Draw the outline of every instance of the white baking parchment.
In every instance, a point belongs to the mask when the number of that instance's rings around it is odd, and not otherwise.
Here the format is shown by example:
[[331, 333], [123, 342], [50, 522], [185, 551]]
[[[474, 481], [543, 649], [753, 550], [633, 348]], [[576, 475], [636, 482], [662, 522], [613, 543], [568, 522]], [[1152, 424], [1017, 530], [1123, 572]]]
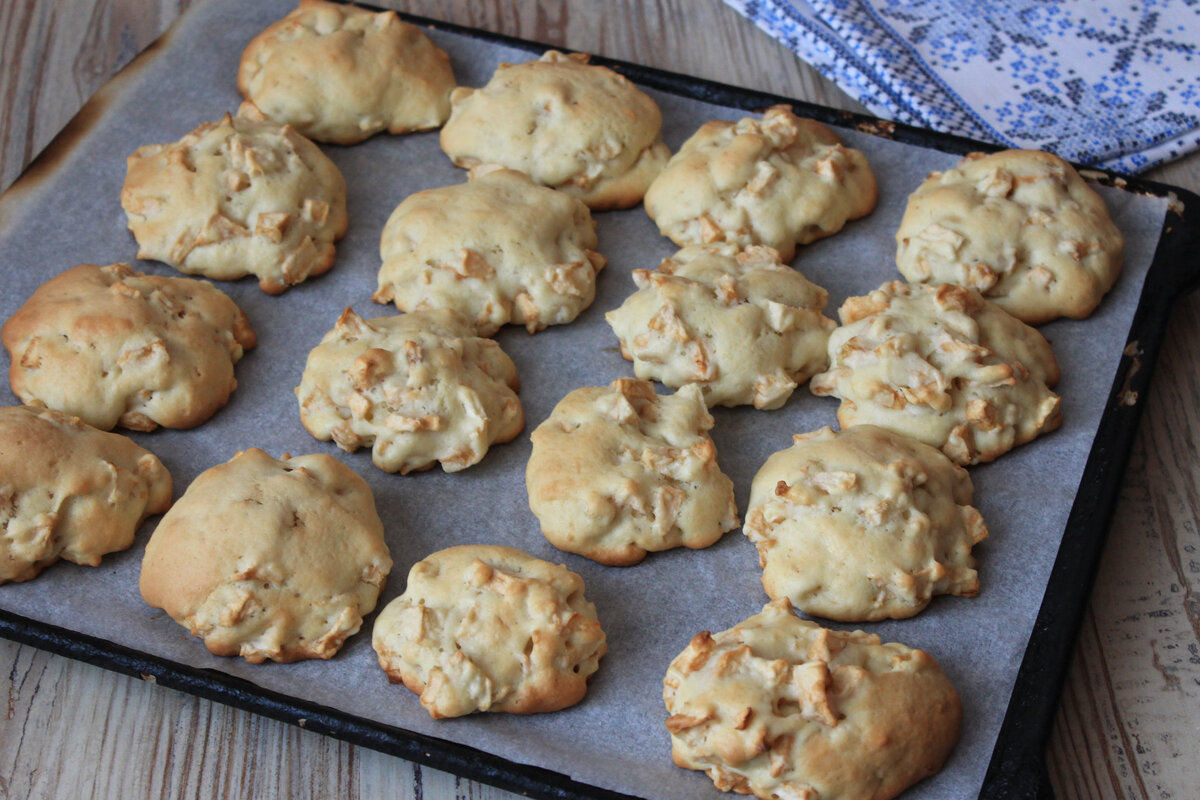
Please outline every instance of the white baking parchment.
[[[231, 673], [267, 689], [560, 772], [587, 783], [643, 797], [684, 800], [721, 796], [703, 774], [678, 769], [671, 761], [660, 686], [666, 665], [700, 629], [722, 630], [757, 612], [765, 602], [755, 548], [735, 529], [709, 550], [656, 553], [632, 568], [608, 568], [556, 550], [541, 535], [527, 504], [523, 478], [531, 431], [569, 390], [633, 375], [602, 315], [632, 292], [631, 269], [653, 267], [674, 249], [639, 208], [598, 214], [600, 250], [608, 259], [594, 304], [573, 323], [533, 335], [507, 328], [496, 337], [518, 366], [528, 427], [514, 442], [493, 448], [481, 463], [457, 474], [388, 475], [374, 467], [366, 450], [351, 455], [313, 439], [300, 425], [294, 392], [307, 355], [347, 305], [367, 317], [396, 313], [373, 302], [381, 227], [396, 204], [412, 192], [465, 180], [438, 148], [436, 132], [399, 137], [381, 135], [355, 147], [323, 147], [348, 179], [350, 226], [331, 272], [271, 298], [252, 279], [220, 284], [250, 315], [259, 343], [237, 367], [238, 388], [228, 406], [199, 428], [132, 436], [160, 456], [174, 475], [177, 496], [198, 473], [253, 445], [273, 453], [331, 453], [365, 477], [375, 494], [395, 566], [380, 606], [403, 591], [409, 566], [438, 548], [465, 543], [504, 543], [581, 573], [611, 646], [582, 704], [562, 712], [529, 716], [483, 715], [434, 722], [405, 688], [388, 684], [369, 644], [374, 614], [333, 660], [259, 665], [210, 656], [198, 639], [141, 600], [136, 586], [142, 551], [156, 520], [148, 522], [131, 550], [107, 557], [97, 569], [57, 563], [32, 582], [0, 586], [0, 607], [184, 664]], [[1064, 425], [1057, 431], [971, 472], [991, 538], [976, 548], [983, 590], [977, 598], [938, 598], [915, 619], [863, 626], [888, 641], [900, 641], [933, 652], [962, 695], [966, 711], [961, 740], [943, 772], [911, 789], [906, 798], [962, 798], [975, 795], [981, 784], [1164, 218], [1164, 200], [1101, 189], [1127, 242], [1125, 273], [1091, 320], [1055, 322], [1043, 328], [1061, 363]], [[126, 157], [142, 144], [169, 142], [237, 107], [236, 69], [239, 52], [258, 31], [290, 10], [292, 1], [210, 0], [188, 13], [150, 65], [132, 80], [65, 160], [0, 221], [1, 317], [7, 318], [48, 278], [77, 264], [131, 261], [144, 272], [178, 274], [162, 264], [137, 261], [119, 201]], [[845, 131], [847, 143], [867, 153], [881, 193], [876, 211], [833, 237], [802, 248], [793, 264], [831, 292], [830, 315], [844, 299], [896, 278], [893, 237], [907, 197], [929, 171], [954, 164], [956, 156]], [[790, 445], [792, 434], [835, 423], [836, 399], [814, 397], [802, 386], [782, 410], [716, 409], [714, 435], [722, 468], [732, 476], [743, 515], [752, 476], [770, 453]], [[500, 61], [527, 61], [530, 53], [434, 29], [431, 36], [449, 52], [460, 84], [480, 87]], [[665, 141], [674, 149], [707, 118], [736, 119], [744, 112], [651, 92], [663, 109]], [[0, 402], [17, 403], [5, 385]]]

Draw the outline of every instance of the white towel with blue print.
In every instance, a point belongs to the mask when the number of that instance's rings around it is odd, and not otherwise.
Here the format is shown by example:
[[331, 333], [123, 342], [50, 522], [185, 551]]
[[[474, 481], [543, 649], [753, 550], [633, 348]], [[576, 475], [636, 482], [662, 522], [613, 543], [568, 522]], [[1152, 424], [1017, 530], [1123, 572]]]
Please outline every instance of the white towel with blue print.
[[1135, 173], [1200, 148], [1200, 0], [816, 0], [725, 0], [881, 117], [1014, 147], [1049, 150], [1072, 161]]

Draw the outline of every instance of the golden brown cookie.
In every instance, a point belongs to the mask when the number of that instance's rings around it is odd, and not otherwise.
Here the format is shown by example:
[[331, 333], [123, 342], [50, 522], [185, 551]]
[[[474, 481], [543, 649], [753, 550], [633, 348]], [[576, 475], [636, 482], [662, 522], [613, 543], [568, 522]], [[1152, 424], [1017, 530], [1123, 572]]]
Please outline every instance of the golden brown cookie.
[[735, 122], [716, 120], [707, 122], [681, 147], [646, 192], [645, 209], [663, 234], [680, 246], [726, 242], [743, 247], [760, 243], [777, 249], [784, 261], [791, 261], [797, 247], [840, 231], [846, 222], [866, 215], [876, 206], [877, 190], [874, 176], [861, 151], [844, 147], [836, 133], [821, 123], [794, 115], [788, 106], [770, 107], [761, 118], [748, 117]]
[[633, 277], [638, 290], [617, 309], [606, 313], [606, 319], [620, 340], [622, 355], [633, 362], [638, 378], [657, 380], [676, 389], [690, 382], [699, 384], [709, 405], [733, 406], [751, 404], [760, 409], [780, 409], [797, 386], [827, 366], [826, 343], [835, 323], [823, 315], [828, 293], [782, 262], [774, 249], [759, 245], [740, 252], [734, 245], [689, 246], [663, 261], [655, 271], [634, 270]]
[[372, 11], [326, 0], [300, 0], [299, 7], [255, 37], [243, 52], [239, 65], [238, 87], [244, 97], [256, 104], [268, 118], [293, 125], [301, 134], [315, 140], [346, 145], [357, 143], [382, 130], [397, 134], [439, 127], [450, 115], [449, 95], [455, 84], [448, 56], [417, 27], [400, 20], [395, 11]]
[[671, 154], [661, 138], [661, 113], [656, 103], [624, 77], [607, 68], [588, 65], [588, 56], [548, 51], [539, 59], [519, 64], [501, 64], [486, 86], [480, 89], [459, 87], [451, 94], [452, 114], [441, 133], [441, 146], [458, 167], [495, 163], [527, 174], [536, 182], [576, 196], [594, 210], [626, 208], [638, 203]]
[[361, 626], [363, 616], [373, 609], [392, 565], [370, 488], [355, 472], [325, 454], [276, 459], [256, 447], [200, 474], [156, 528], [145, 550], [139, 588], [147, 604], [164, 610], [219, 656], [240, 656], [253, 663], [332, 657]]
[[102, 432], [69, 415], [48, 409], [36, 400], [31, 405], [0, 408], [0, 582], [30, 580], [59, 558], [91, 566], [99, 565], [102, 556], [132, 546], [137, 529], [149, 515], [163, 513], [172, 503], [172, 479], [157, 457], [124, 436]]
[[189, 428], [201, 424], [225, 405], [237, 385], [233, 366], [257, 340], [244, 312], [227, 296], [207, 282], [177, 277], [162, 277], [134, 272], [127, 263], [106, 266], [80, 265], [45, 282], [3, 326], [0, 337], [11, 358], [9, 379], [14, 393], [25, 402], [40, 400], [50, 407], [75, 415], [97, 428], [108, 430], [118, 425], [146, 432], [158, 427]]
[[708, 547], [738, 524], [732, 481], [720, 470], [714, 445], [707, 432], [714, 425], [698, 386], [690, 383], [671, 396], [657, 396], [649, 382], [619, 378], [606, 387], [585, 387], [569, 393], [532, 434], [532, 452], [525, 472], [530, 505], [541, 524], [542, 532], [554, 546], [614, 567], [639, 563], [647, 553], [683, 546], [694, 549]]
[[334, 262], [335, 243], [347, 230], [345, 181], [336, 166], [311, 142], [289, 126], [267, 120], [252, 103], [243, 103], [236, 116], [225, 115], [218, 123], [205, 123], [175, 143], [143, 146], [127, 159], [127, 174], [120, 199], [138, 246], [138, 258], [160, 260], [182, 271], [215, 279], [231, 280], [255, 274], [263, 291], [274, 294], [328, 270]]
[[839, 311], [843, 325], [829, 336], [830, 369], [814, 377], [809, 385], [814, 394], [839, 396], [838, 420], [842, 427], [867, 423], [902, 433], [934, 446], [962, 466], [991, 461], [1011, 449], [1061, 425], [1061, 400], [1050, 388], [1058, 381], [1059, 369], [1050, 345], [1040, 333], [981, 297], [977, 291], [950, 284], [932, 285], [891, 282], [865, 296], [848, 298]]
[[452, 310], [429, 310], [366, 321], [347, 308], [319, 345], [310, 352], [297, 394], [302, 424], [314, 436], [351, 452], [362, 446], [371, 446], [375, 465], [389, 472], [423, 470], [439, 461], [446, 472], [459, 471], [480, 461], [492, 443], [511, 441], [524, 427], [524, 413], [516, 392], [518, 380], [514, 364], [493, 340], [476, 337], [469, 322]]
[[960, 698], [932, 655], [897, 643], [882, 644], [878, 636], [864, 633], [833, 631], [796, 617], [785, 599], [765, 605], [762, 612], [723, 632], [698, 634], [668, 668], [663, 687], [675, 764], [707, 773], [718, 789], [770, 800], [786, 798], [889, 800], [916, 782], [939, 771], [958, 740], [962, 711]]
[[754, 477], [744, 533], [758, 548], [764, 588], [772, 599], [784, 598], [804, 613], [846, 622], [911, 617], [926, 607], [934, 594], [976, 596], [980, 587], [971, 548], [989, 535], [979, 511], [971, 505], [974, 488], [966, 470], [929, 445], [873, 425], [856, 425], [838, 433], [828, 427], [794, 437], [793, 447], [772, 454]]
[[382, 234], [380, 248], [383, 261], [373, 299], [405, 311], [434, 308], [454, 309], [473, 321], [481, 335], [491, 335], [507, 323], [523, 325], [530, 333], [574, 320], [594, 300], [597, 274], [606, 262], [597, 251], [596, 225], [586, 205], [576, 198], [533, 183], [525, 174], [505, 169], [475, 169], [467, 183], [426, 190], [407, 197], [392, 213]]
[[1103, 200], [1084, 181], [1070, 164], [1049, 152], [1010, 150], [990, 154], [970, 153], [954, 169], [932, 173], [911, 196], [897, 235], [897, 267], [909, 282], [953, 283], [973, 288], [1023, 322], [1037, 325], [1061, 316], [1080, 318], [1088, 317], [1119, 276], [1123, 260], [1123, 237], [1112, 221]]
[[409, 574], [405, 592], [386, 606], [374, 624], [373, 643], [381, 665], [393, 683], [402, 683], [419, 697], [422, 705], [434, 719], [487, 711], [524, 714], [559, 710], [578, 703], [586, 693], [588, 681], [608, 648], [593, 605], [585, 599], [583, 580], [572, 571], [507, 547], [468, 544], [441, 550], [416, 563]]

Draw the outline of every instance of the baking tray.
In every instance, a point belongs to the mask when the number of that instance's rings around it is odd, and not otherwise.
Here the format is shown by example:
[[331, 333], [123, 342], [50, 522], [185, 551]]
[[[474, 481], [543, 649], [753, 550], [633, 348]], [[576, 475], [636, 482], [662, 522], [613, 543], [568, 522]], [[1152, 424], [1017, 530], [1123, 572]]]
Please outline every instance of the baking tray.
[[[1096, 566], [1173, 301], [1195, 283], [1197, 276], [1188, 262], [1196, 247], [1200, 225], [1200, 200], [1188, 192], [1145, 181], [1092, 171], [1088, 176], [1120, 190], [1121, 196], [1109, 192], [1108, 199], [1141, 196], [1169, 199], [1153, 231], [1125, 231], [1135, 237], [1150, 235], [1152, 255], [1143, 274], [1123, 277], [1116, 293], [1130, 293], [1128, 321], [1121, 326], [1119, 343], [1109, 351], [1092, 383], [1102, 388], [1103, 409], [1094, 427], [1078, 433], [1088, 442], [1086, 460], [1057, 530], [1063, 532], [1047, 575], [1024, 587], [1021, 601], [1039, 610], [1022, 618], [1020, 636], [1028, 642], [1015, 653], [1009, 684], [1002, 693], [1007, 709], [993, 734], [959, 748], [942, 777], [916, 786], [906, 797], [963, 796], [976, 792], [983, 798], [1048, 796], [1049, 792], [1044, 762], [1045, 744], [1057, 699]], [[27, 609], [28, 594], [75, 590], [86, 593], [93, 576], [115, 575], [135, 569], [152, 520], [132, 551], [108, 557], [104, 565], [92, 572], [72, 565], [57, 565], [33, 583], [5, 586], [0, 591], [0, 635], [75, 658], [270, 716], [313, 730], [522, 793], [545, 798], [605, 798], [683, 794], [694, 797], [719, 796], [704, 776], [669, 767], [670, 787], [618, 791], [596, 779], [577, 780], [570, 759], [587, 759], [589, 752], [574, 752], [560, 769], [531, 765], [519, 754], [499, 755], [491, 745], [472, 746], [452, 740], [470, 738], [462, 724], [432, 725], [417, 718], [413, 724], [399, 725], [348, 710], [336, 703], [273, 689], [265, 678], [290, 667], [250, 667], [239, 662], [206, 657], [202, 647], [168, 620], [156, 619], [150, 628], [173, 639], [185, 657], [166, 656], [150, 647], [131, 647], [101, 621], [73, 620], [70, 628], [61, 626], [66, 615]], [[228, 76], [230, 67], [210, 60], [222, 52], [237, 54], [255, 31], [287, 11], [291, 4], [277, 0], [248, 9], [227, 0], [218, 0], [194, 8], [161, 40], [99, 93], [0, 202], [0, 238], [5, 243], [6, 270], [32, 270], [36, 276], [33, 285], [70, 266], [87, 261], [132, 260], [134, 248], [111, 190], [97, 191], [94, 197], [62, 199], [47, 196], [46, 186], [112, 183], [113, 166], [99, 158], [92, 142], [103, 139], [103, 128], [128, 124], [118, 120], [122, 105], [144, 96], [154, 100], [154, 87], [170, 58], [188, 74], [207, 81], [215, 77], [224, 88], [223, 107], [212, 107], [199, 92], [165, 91], [175, 105], [156, 131], [151, 123], [123, 147], [102, 154], [121, 165], [117, 172], [123, 175], [123, 158], [139, 144], [170, 141], [238, 102]], [[216, 459], [205, 447], [208, 440], [227, 436], [237, 418], [253, 417], [258, 379], [290, 387], [296, 376], [264, 357], [278, 341], [274, 317], [298, 311], [297, 318], [307, 321], [313, 308], [320, 306], [320, 314], [294, 334], [308, 349], [329, 326], [341, 305], [352, 303], [360, 312], [371, 316], [389, 313], [385, 308], [372, 306], [360, 290], [363, 274], [354, 293], [343, 292], [351, 270], [360, 268], [372, 282], [378, 258], [355, 256], [372, 251], [383, 219], [405, 191], [375, 208], [355, 206], [353, 183], [351, 187], [352, 231], [339, 249], [339, 260], [333, 272], [277, 298], [264, 298], [251, 281], [219, 285], [247, 308], [260, 331], [261, 345], [237, 368], [242, 385], [228, 408], [197, 431], [136, 436], [139, 442], [160, 454], [166, 451], [179, 492], [195, 473], [229, 457], [238, 446], [265, 445], [274, 452], [333, 452], [379, 488], [432, 485], [447, 478], [434, 473], [414, 477], [384, 476], [373, 469], [365, 455], [346, 456], [293, 431], [299, 427], [292, 407], [286, 423], [292, 427], [275, 438], [265, 432], [260, 440], [221, 445], [222, 455]], [[715, 115], [738, 116], [740, 110], [759, 111], [778, 102], [789, 102], [800, 113], [841, 128], [855, 146], [871, 145], [868, 136], [919, 147], [898, 152], [914, 155], [992, 150], [993, 146], [747, 90], [597, 57], [594, 62], [613, 67], [656, 94], [666, 111], [698, 101], [722, 108], [710, 109]], [[712, 552], [662, 554], [627, 572], [607, 570], [577, 557], [559, 554], [542, 541], [534, 526], [522, 546], [536, 555], [565, 562], [588, 579], [589, 597], [596, 601], [607, 629], [612, 621], [605, 617], [606, 593], [630, 593], [623, 581], [632, 581], [636, 593], [660, 565], [677, 569], [685, 558], [701, 564], [754, 550], [736, 531], [729, 534]], [[639, 210], [601, 216], [601, 251], [610, 256], [610, 265], [601, 276], [601, 291], [596, 303], [572, 328], [595, 326], [601, 313], [633, 290], [626, 271], [633, 268], [651, 266], [673, 249], [664, 239], [653, 243], [617, 236], [640, 214], [640, 232], [649, 224]], [[808, 407], [821, 417], [820, 424], [833, 421], [831, 401], [818, 401], [801, 388], [783, 413], [717, 409], [716, 435], [723, 465], [730, 451], [737, 458], [765, 458], [765, 453], [737, 453], [740, 438], [752, 438], [758, 429], [788, 419], [785, 415]], [[922, 636], [932, 636], [932, 649], [954, 674], [957, 661], [970, 661], [970, 655], [952, 653], [927, 629], [952, 624], [972, 600], [938, 600], [918, 620], [864, 627], [886, 637], [924, 646]], [[411, 21], [431, 27], [433, 35], [456, 56], [465, 46], [494, 49], [514, 61], [533, 56], [545, 49], [544, 45], [408, 16]], [[527, 352], [547, 342], [571, 343], [572, 331], [554, 329], [529, 339], [523, 332], [505, 331], [499, 338], [521, 366], [530, 428], [539, 423], [558, 396], [528, 397], [531, 383], [525, 372], [537, 372], [536, 360]], [[67, 201], [80, 221], [80, 209], [99, 220], [80, 234], [61, 234], [61, 242], [26, 244], [11, 227], [34, 216], [51, 217]], [[468, 496], [498, 471], [522, 467], [527, 435], [517, 443], [497, 448], [479, 465], [455, 478]], [[607, 364], [608, 371], [592, 369], [590, 383], [601, 383], [632, 370], [614, 354], [615, 340], [603, 328], [591, 355]], [[825, 259], [863, 230], [861, 223], [853, 223], [844, 233], [803, 250], [795, 264], [813, 278], [809, 264]], [[613, 694], [613, 661], [621, 655], [614, 648], [593, 684], [593, 691], [578, 711], [560, 713], [577, 715], [602, 704]], [[407, 566], [433, 548], [398, 553], [397, 539], [403, 539], [389, 522], [389, 539], [397, 564], [384, 601], [400, 593]], [[466, 725], [495, 728], [494, 735], [510, 737], [544, 722], [535, 718], [498, 720], [478, 718]], [[524, 502], [523, 494], [513, 502], [483, 509], [481, 523], [507, 518], [528, 529], [531, 516], [517, 508]], [[984, 584], [982, 599], [1004, 594], [1003, 575], [989, 565], [1001, 554], [995, 549], [981, 555]], [[1054, 450], [1057, 434], [1027, 446], [997, 462], [1001, 465], [1027, 463]], [[724, 575], [718, 594], [733, 594], [758, 584], [752, 560], [735, 579]], [[747, 592], [742, 613], [703, 626], [718, 630], [757, 610], [766, 599], [760, 590]], [[958, 771], [983, 777], [966, 779], [973, 791], [953, 793], [944, 775]], [[1070, 322], [1048, 326], [1052, 336], [1069, 341], [1086, 323]], [[963, 692], [968, 711], [968, 729], [985, 713], [975, 693]], [[649, 715], [655, 717], [657, 750], [670, 750], [660, 724], [666, 715], [660, 704]], [[466, 85], [480, 85], [491, 70], [475, 64], [459, 80]], [[1, 301], [6, 316], [28, 296], [28, 290], [10, 290]], [[671, 631], [670, 650], [677, 653], [699, 626]], [[355, 149], [408, 147], [401, 138], [380, 137]], [[983, 489], [997, 482], [991, 467], [973, 470], [984, 503]], [[708, 594], [687, 600], [703, 612], [720, 604], [712, 591]], [[369, 617], [363, 631], [346, 648], [361, 656], [371, 621]], [[403, 690], [392, 689], [395, 704], [411, 709], [417, 702]], [[461, 180], [461, 172], [445, 166], [436, 185]], [[674, 147], [697, 123], [691, 119], [672, 132]], [[351, 149], [326, 148], [338, 162], [353, 160]], [[738, 475], [738, 500], [744, 511], [748, 476]], [[881, 176], [882, 189], [906, 195], [916, 185], [890, 186]], [[161, 274], [175, 274], [163, 265], [138, 263], [140, 269]], [[890, 244], [861, 242], [876, 254], [890, 252]], [[219, 28], [225, 38], [205, 40], [199, 34]], [[994, 540], [1005, 531], [990, 514]], [[323, 664], [348, 666], [349, 657], [341, 656]], [[857, 294], [879, 284], [857, 281]], [[230, 25], [238, 14], [259, 18]], [[848, 292], [834, 289], [834, 307]], [[1109, 299], [1102, 308], [1100, 317], [1117, 302]], [[896, 165], [872, 163], [885, 171]], [[786, 446], [788, 441], [779, 441], [770, 450]], [[424, 134], [426, 145], [437, 134]], [[141, 611], [147, 618], [154, 614], [144, 607]], [[356, 219], [369, 220], [356, 229]], [[55, 254], [47, 264], [46, 252]], [[456, 70], [464, 65], [456, 58]]]

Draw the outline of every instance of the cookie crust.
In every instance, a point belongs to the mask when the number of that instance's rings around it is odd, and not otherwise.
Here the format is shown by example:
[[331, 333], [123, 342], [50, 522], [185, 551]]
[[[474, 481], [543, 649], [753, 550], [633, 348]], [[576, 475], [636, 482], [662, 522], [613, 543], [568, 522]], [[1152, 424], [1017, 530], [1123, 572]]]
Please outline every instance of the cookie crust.
[[483, 545], [464, 545], [441, 550], [416, 563], [409, 574], [406, 591], [383, 609], [375, 623], [372, 640], [381, 666], [393, 683], [401, 683], [420, 697], [421, 705], [436, 719], [486, 711], [526, 714], [559, 710], [578, 703], [586, 693], [588, 681], [608, 648], [593, 605], [584, 598], [583, 580], [565, 567], [537, 559], [513, 548]]
[[605, 317], [620, 341], [622, 355], [633, 362], [637, 377], [657, 380], [675, 389], [692, 382], [700, 386], [709, 405], [735, 406], [751, 404], [760, 409], [781, 408], [797, 386], [827, 367], [826, 342], [836, 323], [823, 315], [828, 293], [782, 262], [777, 251], [760, 245], [740, 251], [731, 244], [688, 246], [662, 262], [655, 271], [633, 270], [633, 280], [639, 289]]
[[764, 589], [773, 600], [783, 598], [805, 613], [845, 622], [908, 618], [923, 610], [937, 593], [975, 597], [980, 587], [971, 548], [989, 535], [979, 511], [972, 506], [973, 486], [967, 472], [932, 446], [872, 425], [856, 425], [838, 433], [826, 428], [795, 436], [793, 447], [771, 454], [753, 480], [744, 534], [758, 547]]
[[105, 554], [129, 548], [141, 523], [150, 515], [162, 513], [172, 504], [172, 482], [170, 474], [156, 456], [124, 436], [100, 431], [71, 415], [51, 410], [35, 400], [31, 405], [0, 408], [0, 583], [30, 580], [60, 558], [82, 565], [97, 566]]
[[255, 664], [267, 659], [286, 663], [308, 658], [330, 659], [348, 638], [360, 629], [363, 616], [373, 610], [392, 564], [370, 488], [355, 472], [325, 454], [276, 459], [254, 447], [200, 474], [158, 526], [146, 547], [139, 584], [142, 596], [151, 607], [160, 608], [204, 642], [209, 651], [220, 656], [240, 656]]
[[345, 145], [355, 144], [383, 130], [396, 134], [437, 128], [447, 120], [450, 110], [449, 93], [456, 86], [448, 55], [417, 27], [402, 21], [394, 11], [374, 12], [352, 6], [320, 0], [300, 0], [299, 7], [255, 37], [242, 54], [238, 74], [238, 90], [273, 120], [293, 125], [301, 134], [315, 140]]
[[1115, 282], [1122, 268], [1124, 242], [1102, 198], [1090, 188], [1071, 165], [1055, 155], [1038, 151], [1010, 150], [990, 154], [970, 153], [954, 169], [932, 173], [911, 196], [896, 237], [898, 270], [910, 282], [953, 283], [973, 288], [1017, 318], [1036, 326], [1061, 316], [1088, 318]]
[[658, 396], [649, 382], [619, 378], [606, 387], [585, 387], [569, 393], [531, 435], [532, 452], [525, 472], [530, 504], [541, 525], [542, 534], [555, 546], [610, 566], [628, 566], [642, 561], [647, 553], [683, 546], [695, 549], [708, 547], [738, 524], [732, 481], [720, 470], [714, 445], [707, 432], [714, 426], [698, 386], [690, 383], [673, 395]]
[[586, 205], [576, 198], [533, 183], [525, 174], [505, 169], [475, 169], [467, 183], [422, 191], [408, 197], [391, 214], [381, 237], [380, 251], [383, 261], [373, 299], [409, 311], [432, 308], [451, 308], [474, 320], [480, 335], [492, 335], [505, 324], [523, 325], [529, 333], [572, 321], [594, 301], [597, 275], [607, 262], [597, 251], [596, 225]]
[[424, 470], [439, 462], [447, 473], [461, 470], [481, 460], [491, 444], [510, 441], [524, 428], [524, 412], [517, 396], [518, 378], [514, 364], [495, 341], [475, 336], [469, 322], [451, 310], [430, 310], [366, 321], [347, 308], [319, 345], [310, 352], [297, 394], [302, 424], [317, 439], [334, 442], [349, 453], [361, 446], [371, 446], [374, 465], [388, 472]]
[[663, 687], [674, 762], [684, 768], [706, 771], [718, 789], [773, 800], [785, 797], [822, 799], [889, 800], [913, 784], [939, 771], [958, 740], [962, 712], [961, 699], [933, 657], [926, 652], [895, 643], [882, 644], [876, 635], [828, 630], [795, 616], [785, 599], [765, 605], [762, 612], [721, 633], [700, 632], [668, 668]]
[[334, 262], [335, 243], [347, 230], [345, 181], [336, 166], [310, 141], [290, 127], [266, 119], [252, 103], [243, 103], [235, 117], [227, 114], [217, 123], [205, 123], [175, 143], [143, 146], [127, 159], [127, 174], [120, 198], [138, 247], [138, 258], [159, 260], [185, 272], [227, 281], [255, 274], [262, 290], [273, 295], [328, 270]]
[[817, 396], [834, 395], [843, 400], [837, 412], [841, 428], [867, 423], [902, 433], [934, 446], [962, 466], [989, 461], [1061, 425], [1061, 399], [1050, 389], [1060, 376], [1051, 346], [1041, 334], [981, 297], [977, 291], [950, 284], [932, 285], [891, 282], [865, 296], [849, 298], [839, 310], [843, 325], [829, 336], [830, 369], [813, 377], [809, 387]]
[[230, 298], [207, 282], [177, 277], [162, 277], [135, 272], [127, 263], [102, 266], [83, 264], [45, 282], [0, 329], [0, 339], [10, 355], [9, 379], [14, 393], [25, 402], [40, 400], [106, 431], [119, 426], [147, 432], [158, 427], [189, 428], [199, 425], [224, 406], [237, 385], [233, 366], [257, 341], [246, 315]]
[[743, 247], [760, 243], [777, 249], [785, 262], [793, 258], [796, 247], [839, 232], [846, 222], [866, 215], [874, 208], [877, 197], [876, 180], [861, 151], [845, 148], [833, 130], [814, 120], [798, 117], [785, 105], [770, 107], [761, 118], [746, 117], [736, 122], [717, 120], [707, 122], [685, 142], [646, 192], [645, 209], [664, 235], [680, 246], [726, 242]]
[[671, 156], [661, 137], [661, 113], [655, 102], [624, 77], [604, 67], [588, 65], [588, 55], [550, 50], [534, 61], [500, 65], [486, 86], [478, 90], [459, 86], [451, 95], [452, 115], [441, 131], [441, 147], [458, 167], [496, 163], [528, 174], [534, 181], [580, 198], [593, 210], [620, 209], [635, 206]]

